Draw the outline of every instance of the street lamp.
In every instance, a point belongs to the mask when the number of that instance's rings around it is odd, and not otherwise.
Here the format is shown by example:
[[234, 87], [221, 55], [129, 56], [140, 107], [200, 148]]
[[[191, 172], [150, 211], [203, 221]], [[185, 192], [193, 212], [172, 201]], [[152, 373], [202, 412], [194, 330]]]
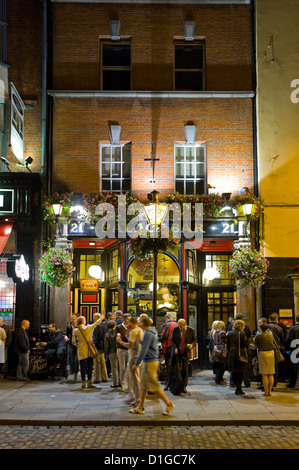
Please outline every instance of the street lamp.
[[243, 212], [246, 217], [247, 220], [245, 230], [245, 236], [247, 233], [247, 236], [250, 244], [250, 231], [248, 230], [249, 222], [249, 218], [252, 212], [253, 204], [251, 203], [247, 203], [242, 206], [242, 208]]
[[158, 196], [159, 192], [155, 190], [148, 195], [150, 202], [151, 203], [144, 206], [144, 211], [150, 227], [150, 230], [154, 228], [153, 247], [153, 255], [154, 261], [153, 265], [152, 302], [152, 318], [154, 325], [156, 324], [157, 308], [157, 264], [158, 250], [157, 243], [158, 231], [166, 215], [167, 211], [167, 205], [159, 203]]

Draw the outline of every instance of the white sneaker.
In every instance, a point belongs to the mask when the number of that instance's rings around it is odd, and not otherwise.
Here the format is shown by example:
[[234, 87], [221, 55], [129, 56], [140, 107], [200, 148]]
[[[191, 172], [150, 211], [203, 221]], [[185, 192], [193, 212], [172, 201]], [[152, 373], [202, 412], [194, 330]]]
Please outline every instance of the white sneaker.
[[169, 415], [171, 411], [175, 408], [175, 405], [172, 403], [170, 403], [170, 404], [166, 406], [166, 410], [161, 414], [168, 416], [166, 415]]
[[138, 414], [142, 414], [143, 416], [144, 412], [144, 408], [140, 408], [138, 405], [136, 408], [128, 410], [131, 412], [129, 413]]

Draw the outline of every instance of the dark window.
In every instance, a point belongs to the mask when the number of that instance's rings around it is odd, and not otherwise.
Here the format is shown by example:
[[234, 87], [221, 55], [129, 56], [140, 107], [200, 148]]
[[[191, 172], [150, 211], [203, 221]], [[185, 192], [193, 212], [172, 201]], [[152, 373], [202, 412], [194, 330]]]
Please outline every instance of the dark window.
[[196, 91], [204, 89], [204, 43], [199, 44], [185, 44], [175, 45], [175, 90], [188, 91]]
[[101, 49], [101, 86], [103, 90], [131, 90], [131, 44], [119, 44], [103, 43]]

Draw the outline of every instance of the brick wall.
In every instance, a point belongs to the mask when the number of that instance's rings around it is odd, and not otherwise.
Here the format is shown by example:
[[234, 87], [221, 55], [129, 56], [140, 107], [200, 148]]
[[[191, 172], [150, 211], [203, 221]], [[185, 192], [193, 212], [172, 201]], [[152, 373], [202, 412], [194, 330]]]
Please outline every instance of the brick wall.
[[53, 120], [53, 190], [66, 190], [78, 192], [99, 191], [99, 170], [100, 144], [110, 142], [109, 121], [117, 122], [122, 126], [121, 141], [132, 142], [132, 191], [141, 198], [146, 198], [146, 194], [151, 190], [150, 180], [152, 176], [150, 162], [145, 162], [143, 158], [150, 158], [152, 141], [154, 145], [154, 157], [160, 159], [155, 166], [156, 189], [160, 191], [161, 198], [174, 190], [174, 142], [185, 143], [184, 125], [191, 120], [197, 125], [196, 140], [207, 142], [207, 158], [208, 182], [220, 191], [237, 193], [240, 187], [246, 186], [253, 189], [252, 111], [250, 99], [153, 99], [55, 98]]
[[132, 42], [132, 88], [136, 90], [173, 90], [174, 38], [184, 36], [183, 22], [189, 20], [196, 21], [195, 35], [206, 39], [206, 90], [250, 90], [252, 86], [251, 79], [251, 32], [250, 5], [239, 6], [227, 5], [222, 6], [194, 5], [132, 5], [72, 4], [56, 3], [53, 6], [53, 49], [54, 53], [53, 66], [53, 88], [58, 89], [99, 89], [100, 83], [99, 58], [99, 46], [100, 38], [110, 39], [109, 20], [117, 19], [121, 21], [121, 36], [130, 37]]
[[[34, 0], [9, 0], [7, 3], [7, 19], [8, 23], [7, 34], [7, 49], [9, 69], [8, 73], [9, 83], [13, 82], [25, 104], [29, 104], [34, 107], [25, 111], [24, 144], [24, 159], [29, 155], [34, 159], [31, 168], [33, 172], [39, 172], [41, 163], [41, 123], [42, 119], [41, 108], [41, 70], [42, 48], [42, 12], [41, 3]], [[20, 167], [16, 166], [17, 160], [8, 147], [7, 152], [7, 157], [11, 164], [10, 167], [12, 171], [22, 171]], [[8, 145], [10, 141], [10, 107], [8, 107]]]

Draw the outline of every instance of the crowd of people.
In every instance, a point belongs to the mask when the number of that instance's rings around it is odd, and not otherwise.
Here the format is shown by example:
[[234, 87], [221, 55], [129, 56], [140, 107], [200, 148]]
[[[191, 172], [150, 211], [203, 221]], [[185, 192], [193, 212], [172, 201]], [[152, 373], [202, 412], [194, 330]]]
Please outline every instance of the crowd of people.
[[[298, 374], [298, 361], [293, 359], [292, 354], [299, 345], [299, 315], [296, 315], [296, 323], [288, 329], [280, 320], [277, 313], [272, 313], [268, 319], [262, 317], [258, 321], [258, 329], [253, 335], [245, 322], [242, 314], [238, 314], [227, 326], [221, 321], [213, 322], [208, 345], [210, 360], [212, 364], [216, 385], [228, 385], [235, 388], [235, 395], [244, 395], [243, 387], [250, 387], [252, 376], [255, 375], [264, 396], [270, 396], [277, 385], [279, 380], [287, 383], [288, 388], [295, 388]], [[230, 379], [229, 384], [224, 380], [224, 374], [226, 370], [230, 372]]]
[[[181, 393], [186, 393], [188, 383], [190, 354], [197, 341], [195, 331], [182, 318], [177, 321], [170, 314], [166, 314], [160, 338], [152, 321], [145, 313], [137, 317], [119, 311], [113, 312], [94, 313], [92, 323], [87, 323], [84, 316], [72, 315], [64, 333], [54, 324], [50, 324], [47, 339], [40, 344], [44, 349], [44, 354], [49, 366], [57, 362], [64, 364], [68, 361], [73, 380], [77, 381], [79, 370], [81, 377], [81, 385], [83, 389], [96, 387], [97, 383], [108, 382], [108, 377], [112, 378], [111, 388], [127, 391], [131, 414], [144, 414], [145, 399], [148, 392], [154, 392], [165, 404], [164, 414], [169, 415], [175, 406], [164, 392], [170, 389], [174, 393], [171, 387], [179, 364]], [[214, 321], [209, 337], [208, 349], [216, 384], [234, 386], [236, 395], [244, 395], [243, 387], [250, 387], [254, 368], [254, 374], [264, 395], [271, 396], [273, 390], [277, 385], [278, 380], [286, 382], [288, 387], [293, 388], [297, 385], [298, 361], [291, 361], [292, 352], [299, 346], [299, 315], [296, 315], [296, 324], [288, 329], [280, 322], [277, 313], [272, 313], [268, 319], [261, 317], [258, 321], [258, 330], [253, 334], [240, 313], [226, 325], [221, 321]], [[30, 344], [36, 338], [29, 338], [28, 331], [31, 322], [23, 320], [20, 327], [16, 329], [14, 337], [14, 350], [18, 357], [16, 372], [16, 378], [21, 381], [28, 380]], [[8, 349], [12, 339], [11, 329], [5, 325], [0, 316], [0, 377], [6, 377]], [[164, 389], [160, 384], [161, 354], [165, 365]], [[225, 371], [229, 371], [229, 384], [224, 378]]]

